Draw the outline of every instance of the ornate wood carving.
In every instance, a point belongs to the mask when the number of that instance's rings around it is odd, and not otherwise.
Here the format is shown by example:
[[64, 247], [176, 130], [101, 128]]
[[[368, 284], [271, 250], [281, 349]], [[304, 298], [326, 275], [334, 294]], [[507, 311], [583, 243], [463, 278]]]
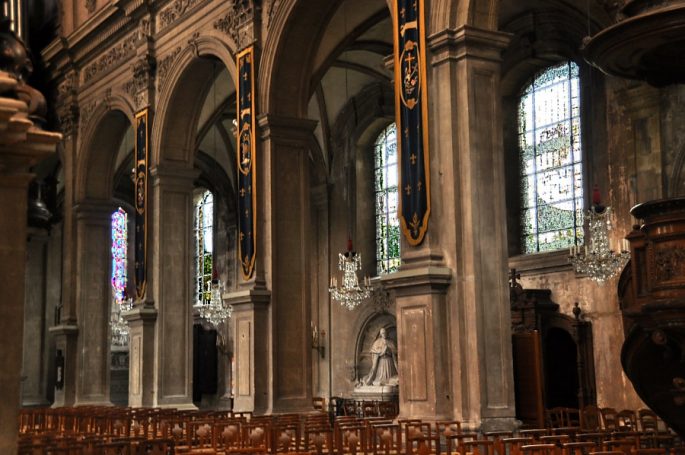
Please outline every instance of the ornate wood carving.
[[685, 276], [685, 248], [679, 247], [671, 247], [667, 248], [659, 249], [655, 251], [655, 263], [656, 281], [659, 282], [669, 281], [677, 277], [681, 277]]
[[85, 5], [88, 12], [92, 14], [95, 10], [96, 6], [96, 0], [86, 0]]

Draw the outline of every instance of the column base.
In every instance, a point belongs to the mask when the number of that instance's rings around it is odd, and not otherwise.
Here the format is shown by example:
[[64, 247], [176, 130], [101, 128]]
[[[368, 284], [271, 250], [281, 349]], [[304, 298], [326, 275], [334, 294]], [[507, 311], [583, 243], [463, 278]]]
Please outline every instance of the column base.
[[155, 336], [154, 332], [158, 311], [151, 305], [145, 305], [136, 307], [122, 315], [129, 325], [129, 384], [128, 407], [152, 407], [155, 401], [154, 390], [154, 350]]
[[76, 325], [68, 324], [61, 324], [56, 326], [49, 328], [49, 332], [54, 335], [55, 345], [55, 388], [53, 408], [69, 406], [73, 406], [75, 402], [76, 392], [76, 359], [78, 328]]

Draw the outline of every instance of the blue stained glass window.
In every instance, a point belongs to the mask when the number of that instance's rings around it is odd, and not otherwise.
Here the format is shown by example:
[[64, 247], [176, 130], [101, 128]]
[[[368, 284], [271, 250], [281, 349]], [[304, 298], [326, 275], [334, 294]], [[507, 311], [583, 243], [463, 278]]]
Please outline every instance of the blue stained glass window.
[[578, 67], [572, 60], [546, 69], [536, 75], [533, 81], [523, 89], [519, 101], [518, 119], [521, 197], [521, 215], [522, 253], [532, 253], [559, 249], [583, 243], [583, 170], [581, 138], [579, 72]]
[[195, 258], [195, 304], [209, 304], [211, 299], [211, 283], [213, 271], [213, 228], [214, 206], [213, 195], [209, 190], [205, 190], [195, 198], [194, 209]]
[[398, 205], [398, 163], [396, 133], [396, 126], [393, 122], [379, 135], [375, 143], [375, 201], [376, 223], [376, 246], [377, 274], [383, 274], [396, 271], [400, 264], [400, 227], [397, 215]]
[[119, 209], [111, 214], [111, 236], [112, 242], [111, 247], [112, 257], [111, 280], [115, 302], [120, 303], [124, 299], [127, 282], [127, 273], [126, 269], [127, 257], [128, 229], [128, 218], [127, 213], [121, 208], [117, 208]]

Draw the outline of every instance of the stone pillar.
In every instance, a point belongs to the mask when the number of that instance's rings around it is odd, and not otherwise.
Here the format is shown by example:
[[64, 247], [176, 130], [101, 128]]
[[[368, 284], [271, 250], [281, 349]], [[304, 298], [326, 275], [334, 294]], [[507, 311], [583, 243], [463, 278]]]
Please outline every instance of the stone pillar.
[[22, 374], [22, 406], [44, 406], [48, 404], [47, 395], [47, 375], [45, 357], [47, 353], [46, 332], [46, 292], [47, 270], [47, 245], [49, 238], [47, 231], [40, 229], [31, 229], [28, 241], [25, 293], [23, 350], [26, 354], [23, 359]]
[[233, 382], [234, 386], [233, 399], [233, 411], [248, 411], [258, 414], [265, 414], [270, 412], [270, 392], [269, 388], [270, 380], [269, 341], [271, 337], [269, 333], [268, 308], [270, 301], [270, 293], [265, 289], [250, 289], [224, 294], [224, 300], [233, 307], [231, 327], [233, 331], [234, 351]]
[[[152, 212], [147, 220], [152, 229], [148, 242], [148, 260], [152, 259], [152, 271], [149, 275], [148, 294], [152, 290], [151, 300], [156, 303], [158, 312], [155, 330], [155, 359], [142, 358], [143, 364], [153, 360], [155, 368], [154, 406], [195, 409], [192, 399], [193, 346], [192, 329], [192, 274], [193, 246], [192, 237], [193, 215], [193, 183], [197, 176], [197, 171], [184, 167], [165, 164], [151, 169]], [[149, 352], [144, 349], [140, 353]]]
[[64, 138], [60, 158], [62, 163], [64, 176], [64, 195], [62, 233], [62, 267], [61, 304], [56, 325], [48, 330], [53, 336], [55, 347], [55, 359], [57, 363], [55, 375], [55, 387], [53, 407], [71, 406], [75, 403], [76, 387], [76, 342], [78, 333], [76, 299], [76, 253], [77, 249], [74, 207], [75, 199], [77, 142], [79, 115], [77, 96], [78, 73], [72, 68], [65, 75], [64, 80], [60, 83], [57, 109]]
[[449, 398], [453, 416], [469, 428], [479, 427], [485, 430], [513, 427], [515, 413], [509, 299], [507, 280], [507, 254], [505, 196], [501, 114], [500, 75], [500, 54], [509, 42], [508, 34], [464, 26], [454, 29], [447, 29], [433, 33], [428, 41], [431, 52], [429, 64], [430, 130], [433, 216], [429, 230], [435, 246], [444, 251], [445, 265], [454, 271], [452, 283], [447, 290], [446, 322], [448, 327], [449, 359], [448, 365], [452, 381]]
[[78, 334], [76, 368], [77, 366], [75, 405], [111, 405], [110, 398], [110, 319], [112, 299], [111, 281], [111, 214], [116, 208], [110, 201], [86, 200], [75, 206], [77, 244], [76, 253], [76, 298]]
[[[398, 347], [398, 372], [400, 388], [400, 417], [434, 420], [448, 420], [452, 414], [450, 394], [450, 380], [446, 366], [449, 362], [447, 335], [449, 331], [446, 315], [446, 289], [451, 277], [451, 270], [445, 267], [424, 265], [417, 267], [405, 268], [395, 273], [382, 276], [381, 280], [386, 288], [392, 292], [396, 303]], [[407, 245], [403, 247], [403, 251], [407, 251]]]
[[[2, 393], [0, 406], [0, 453], [12, 455], [17, 453], [18, 419], [21, 396], [22, 346], [24, 313], [25, 272], [27, 245], [27, 197], [28, 185], [33, 177], [27, 170], [53, 152], [56, 144], [62, 137], [58, 134], [44, 132], [36, 128], [26, 117], [27, 104], [14, 99], [0, 98], [0, 205], [2, 212], [0, 219], [0, 286], [3, 291], [2, 316], [0, 320], [0, 357], [3, 363], [0, 369], [0, 389]], [[16, 80], [1, 72], [0, 77], [0, 92], [4, 93], [17, 85]]]
[[256, 235], [266, 240], [257, 245], [263, 251], [256, 261], [264, 261], [265, 276], [272, 281], [266, 283], [271, 288], [271, 304], [272, 412], [298, 412], [312, 409], [312, 363], [310, 318], [311, 310], [311, 258], [314, 250], [311, 243], [310, 162], [309, 155], [315, 141], [313, 131], [316, 123], [309, 120], [286, 118], [269, 115], [259, 118], [262, 141], [262, 153], [257, 160], [259, 193], [258, 226], [262, 229]]
[[155, 322], [157, 318], [157, 310], [152, 306], [144, 305], [122, 314], [129, 326], [129, 390], [128, 407], [154, 407], [154, 360]]

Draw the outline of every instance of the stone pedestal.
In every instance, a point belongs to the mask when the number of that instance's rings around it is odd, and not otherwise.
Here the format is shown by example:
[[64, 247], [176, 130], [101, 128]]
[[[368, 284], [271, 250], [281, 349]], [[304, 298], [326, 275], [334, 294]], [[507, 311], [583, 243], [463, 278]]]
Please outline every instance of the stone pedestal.
[[[0, 320], [0, 357], [3, 363], [0, 369], [0, 389], [2, 393], [0, 406], [0, 453], [11, 455], [17, 453], [18, 417], [21, 399], [20, 395], [22, 363], [22, 346], [24, 315], [25, 275], [27, 244], [27, 188], [33, 176], [27, 170], [41, 159], [54, 152], [56, 144], [62, 137], [58, 134], [44, 132], [35, 128], [26, 117], [27, 105], [15, 99], [0, 98], [0, 206], [4, 208], [0, 221], [0, 287], [3, 291], [2, 316]], [[16, 81], [3, 72], [0, 75], [0, 91], [4, 92], [16, 86]]]
[[137, 307], [122, 315], [129, 325], [129, 368], [128, 407], [154, 407], [154, 361], [155, 323], [157, 319], [157, 311], [154, 307], [145, 305]]
[[270, 393], [271, 373], [269, 369], [270, 361], [268, 348], [270, 340], [268, 314], [268, 306], [270, 302], [270, 293], [266, 290], [244, 290], [236, 292], [224, 294], [224, 300], [233, 307], [232, 320], [234, 347], [233, 396], [234, 394], [233, 410], [237, 412], [248, 411], [258, 414], [264, 414], [270, 412]]
[[393, 293], [396, 303], [398, 347], [398, 366], [400, 393], [400, 418], [414, 418], [432, 420], [447, 420], [451, 417], [452, 405], [449, 375], [446, 367], [449, 363], [448, 346], [448, 331], [445, 296], [451, 275], [451, 270], [444, 267], [420, 267], [396, 272], [382, 277], [383, 285]]

